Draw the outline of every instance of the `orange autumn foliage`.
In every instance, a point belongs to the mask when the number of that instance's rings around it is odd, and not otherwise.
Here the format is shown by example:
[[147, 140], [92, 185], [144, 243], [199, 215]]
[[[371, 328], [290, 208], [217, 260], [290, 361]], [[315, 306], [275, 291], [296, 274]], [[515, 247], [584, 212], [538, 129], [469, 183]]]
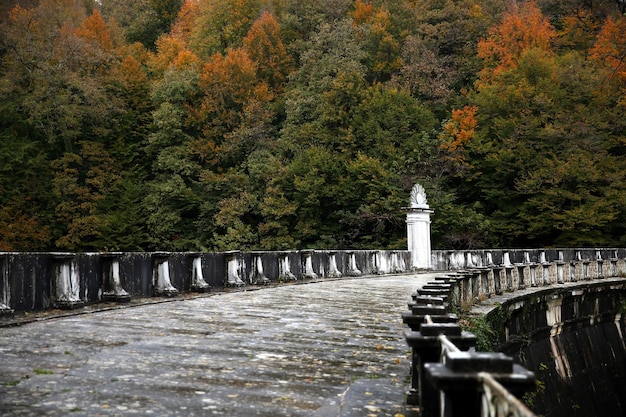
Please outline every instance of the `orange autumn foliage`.
[[163, 36], [157, 40], [156, 44], [157, 48], [157, 53], [151, 61], [153, 69], [162, 72], [169, 68], [181, 69], [199, 64], [200, 62], [199, 58], [192, 52], [188, 49], [186, 43], [180, 39], [173, 36]]
[[373, 15], [374, 11], [373, 6], [371, 2], [364, 2], [361, 0], [357, 0], [355, 4], [355, 9], [353, 15], [354, 22], [358, 25], [368, 22]]
[[200, 76], [199, 86], [204, 95], [199, 108], [191, 109], [195, 122], [202, 126], [205, 137], [193, 146], [195, 152], [204, 160], [210, 160], [224, 142], [226, 136], [241, 123], [241, 118], [245, 115], [247, 110], [259, 103], [268, 102], [274, 97], [265, 82], [259, 80], [256, 75], [256, 65], [243, 48], [229, 49], [224, 57], [221, 53], [215, 53], [204, 66]]
[[547, 18], [542, 13], [535, 1], [531, 1], [519, 3], [515, 0], [511, 5], [511, 10], [504, 14], [501, 23], [491, 28], [487, 37], [478, 42], [478, 56], [485, 60], [486, 65], [482, 75], [488, 78], [517, 65], [517, 61], [524, 51], [530, 48], [537, 48], [547, 52], [551, 50], [551, 43], [557, 34]]
[[291, 60], [284, 44], [280, 36], [280, 27], [275, 17], [270, 12], [265, 12], [254, 23], [243, 40], [243, 48], [250, 58], [256, 63], [258, 75], [260, 78], [269, 84], [275, 89], [280, 89], [286, 80], [287, 76], [291, 70]]
[[478, 109], [476, 105], [469, 105], [460, 109], [456, 109], [452, 111], [451, 119], [443, 125], [444, 131], [440, 137], [441, 141], [440, 148], [444, 150], [448, 153], [450, 158], [458, 162], [464, 163], [463, 157], [459, 154], [464, 145], [470, 141], [474, 135], [477, 124], [476, 113]]
[[195, 20], [198, 16], [200, 8], [200, 3], [196, 0], [186, 0], [180, 10], [175, 23], [171, 31], [172, 36], [188, 44], [188, 42], [195, 25]]
[[49, 242], [49, 228], [46, 226], [42, 226], [36, 217], [22, 211], [21, 207], [14, 205], [0, 206], [0, 251], [31, 251], [36, 250]]
[[91, 44], [97, 45], [105, 51], [109, 51], [113, 49], [113, 43], [107, 26], [99, 11], [95, 10], [89, 17], [87, 17], [75, 31], [75, 34], [79, 37], [84, 39]]
[[596, 61], [601, 62], [611, 68], [615, 75], [626, 82], [626, 18], [620, 18], [617, 20], [609, 17], [605, 22], [597, 36], [596, 41], [590, 52], [590, 58]]
[[115, 72], [116, 77], [120, 80], [127, 86], [144, 84], [148, 82], [148, 77], [141, 67], [141, 63], [134, 57], [131, 55], [127, 55], [122, 61]]

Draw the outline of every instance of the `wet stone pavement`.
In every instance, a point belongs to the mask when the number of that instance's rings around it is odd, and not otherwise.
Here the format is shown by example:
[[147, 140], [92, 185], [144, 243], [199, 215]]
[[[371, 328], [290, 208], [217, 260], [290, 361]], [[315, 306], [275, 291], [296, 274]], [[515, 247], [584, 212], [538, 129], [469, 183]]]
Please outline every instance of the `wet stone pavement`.
[[403, 338], [404, 326], [400, 317], [413, 291], [433, 278], [431, 274], [360, 278], [276, 286], [253, 291], [231, 290], [204, 296], [146, 303], [119, 309], [59, 317], [45, 317], [20, 326], [0, 328], [0, 416], [117, 416], [140, 415], [169, 416], [307, 416], [320, 417], [343, 416], [413, 416], [416, 412], [403, 404], [410, 363], [410, 352]]

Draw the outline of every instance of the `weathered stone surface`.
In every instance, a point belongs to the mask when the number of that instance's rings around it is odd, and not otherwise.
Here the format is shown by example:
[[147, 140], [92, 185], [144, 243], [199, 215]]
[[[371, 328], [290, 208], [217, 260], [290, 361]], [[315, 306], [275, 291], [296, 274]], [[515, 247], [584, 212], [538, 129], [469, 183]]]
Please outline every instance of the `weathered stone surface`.
[[403, 336], [404, 326], [400, 318], [412, 291], [433, 277], [427, 274], [353, 279], [271, 287], [253, 291], [234, 289], [208, 295], [152, 301], [144, 306], [134, 299], [128, 307], [88, 314], [84, 308], [79, 315], [61, 312], [65, 316], [54, 318], [49, 311], [38, 321], [0, 329], [0, 416], [125, 416], [129, 415], [188, 416], [224, 415], [229, 416], [379, 416], [410, 415], [411, 410], [403, 409], [403, 389], [409, 368], [409, 356]]

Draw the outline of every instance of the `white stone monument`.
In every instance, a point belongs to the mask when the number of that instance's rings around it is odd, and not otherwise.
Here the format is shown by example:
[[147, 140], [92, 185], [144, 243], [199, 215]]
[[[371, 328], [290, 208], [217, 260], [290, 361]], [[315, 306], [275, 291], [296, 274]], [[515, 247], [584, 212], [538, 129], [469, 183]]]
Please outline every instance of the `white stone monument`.
[[431, 269], [431, 256], [430, 215], [435, 212], [430, 209], [428, 205], [424, 188], [419, 184], [415, 184], [411, 192], [410, 199], [410, 206], [405, 208], [407, 215], [406, 224], [407, 222], [407, 235], [408, 249], [411, 253], [411, 269]]

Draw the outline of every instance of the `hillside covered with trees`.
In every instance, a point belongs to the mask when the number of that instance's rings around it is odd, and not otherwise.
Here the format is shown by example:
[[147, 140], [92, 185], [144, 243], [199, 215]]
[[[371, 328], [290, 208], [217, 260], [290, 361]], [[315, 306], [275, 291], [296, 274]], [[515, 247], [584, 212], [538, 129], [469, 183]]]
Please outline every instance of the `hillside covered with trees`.
[[618, 0], [315, 0], [12, 0], [0, 4], [0, 251], [66, 250], [194, 250], [330, 248], [406, 248], [404, 207], [414, 182], [425, 186], [432, 209], [434, 247], [447, 248], [626, 245], [626, 2]]

